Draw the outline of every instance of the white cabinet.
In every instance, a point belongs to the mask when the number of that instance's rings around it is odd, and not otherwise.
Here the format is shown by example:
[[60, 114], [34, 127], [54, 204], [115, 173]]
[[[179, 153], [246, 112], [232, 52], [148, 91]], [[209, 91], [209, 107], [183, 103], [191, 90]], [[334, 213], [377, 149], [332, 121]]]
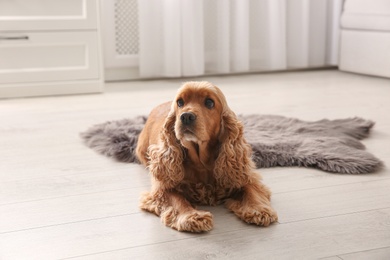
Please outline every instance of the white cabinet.
[[38, 30], [59, 30], [63, 29], [74, 30], [97, 29], [97, 1], [81, 0], [12, 0], [0, 0], [0, 31], [18, 31], [22, 30], [25, 31], [29, 30], [33, 31]]
[[[1, 34], [1, 37], [6, 37], [11, 40], [6, 41], [0, 45], [0, 82], [4, 83], [56, 81], [57, 80], [76, 80], [95, 79], [99, 77], [99, 70], [98, 49], [96, 43], [98, 41], [96, 33], [88, 31], [86, 32], [61, 32], [25, 33], [17, 34], [9, 33]], [[10, 38], [19, 38], [17, 41]]]
[[102, 64], [100, 41], [100, 29], [98, 21], [98, 0], [6, 0], [0, 0], [0, 98], [25, 96], [101, 92], [103, 87]]

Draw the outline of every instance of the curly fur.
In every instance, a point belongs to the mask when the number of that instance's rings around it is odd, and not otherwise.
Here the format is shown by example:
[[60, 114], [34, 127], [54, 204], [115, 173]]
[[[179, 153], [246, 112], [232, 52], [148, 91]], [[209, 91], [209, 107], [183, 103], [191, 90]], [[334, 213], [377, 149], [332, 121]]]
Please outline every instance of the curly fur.
[[160, 135], [161, 143], [159, 144], [152, 144], [147, 148], [148, 160], [147, 167], [148, 165], [149, 170], [155, 179], [159, 181], [161, 189], [171, 189], [178, 185], [182, 181], [184, 177], [183, 156], [182, 150], [180, 146], [173, 133], [174, 125], [175, 121], [175, 117], [174, 113], [170, 113], [167, 117], [163, 126], [162, 131]]
[[220, 152], [218, 157], [215, 162], [216, 166], [214, 171], [214, 175], [221, 187], [227, 188], [231, 187], [235, 188], [239, 188], [248, 183], [249, 184], [251, 169], [255, 167], [251, 159], [252, 150], [250, 146], [243, 137], [243, 125], [237, 118], [233, 111], [227, 108], [226, 109], [222, 116], [223, 128], [222, 132], [223, 136], [221, 142]]
[[[251, 158], [251, 146], [244, 140], [242, 124], [228, 106], [225, 97], [217, 87], [207, 82], [190, 82], [185, 84], [179, 90], [175, 98], [175, 102], [162, 104], [152, 111], [144, 128], [140, 135], [136, 151], [138, 159], [148, 168], [152, 176], [152, 186], [151, 191], [142, 195], [140, 207], [161, 217], [164, 224], [180, 231], [201, 232], [210, 230], [214, 224], [211, 213], [198, 210], [193, 207], [191, 203], [213, 205], [223, 203], [240, 218], [249, 223], [266, 226], [277, 220], [277, 216], [270, 204], [270, 190], [262, 184], [260, 176], [254, 171], [254, 164]], [[183, 117], [187, 114], [191, 114], [193, 118], [189, 124]], [[212, 100], [212, 106], [207, 107], [206, 100]], [[183, 101], [183, 105], [176, 104], [177, 99]]]

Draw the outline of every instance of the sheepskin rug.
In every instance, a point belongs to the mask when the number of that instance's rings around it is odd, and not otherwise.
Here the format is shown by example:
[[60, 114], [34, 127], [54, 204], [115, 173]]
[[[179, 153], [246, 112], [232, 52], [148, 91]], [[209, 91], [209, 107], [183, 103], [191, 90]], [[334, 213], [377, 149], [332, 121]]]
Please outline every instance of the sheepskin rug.
[[[364, 146], [360, 141], [368, 136], [372, 127], [374, 126], [374, 122], [360, 118], [352, 118], [336, 120], [323, 120], [312, 122], [303, 121], [297, 119], [271, 115], [247, 115], [239, 117], [244, 125], [244, 133], [247, 140], [251, 145], [253, 150], [253, 159], [258, 168], [282, 166], [290, 166], [311, 167], [334, 173], [358, 174], [375, 172], [383, 166], [382, 162], [372, 154], [366, 151]], [[136, 118], [111, 121], [93, 126], [81, 135], [87, 146], [101, 154], [111, 157], [123, 162], [138, 163], [135, 153], [138, 137], [148, 117], [141, 116]]]

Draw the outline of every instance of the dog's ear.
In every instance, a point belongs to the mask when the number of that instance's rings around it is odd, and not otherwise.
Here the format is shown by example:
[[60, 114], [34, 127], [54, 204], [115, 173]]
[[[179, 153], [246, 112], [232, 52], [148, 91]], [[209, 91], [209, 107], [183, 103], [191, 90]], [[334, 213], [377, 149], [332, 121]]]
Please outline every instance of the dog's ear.
[[243, 126], [233, 111], [226, 105], [226, 106], [222, 114], [221, 123], [220, 144], [219, 154], [216, 161], [214, 171], [214, 176], [220, 185], [225, 188], [239, 188], [250, 182], [250, 174], [254, 167], [254, 164], [251, 158], [252, 148], [246, 141], [243, 135]]
[[173, 105], [164, 123], [162, 131], [160, 134], [160, 139], [158, 144], [150, 146], [148, 153], [150, 158], [148, 167], [153, 176], [164, 186], [163, 188], [169, 189], [174, 187], [182, 181], [184, 177], [183, 159], [184, 157], [182, 148], [175, 135], [175, 129], [176, 113]]

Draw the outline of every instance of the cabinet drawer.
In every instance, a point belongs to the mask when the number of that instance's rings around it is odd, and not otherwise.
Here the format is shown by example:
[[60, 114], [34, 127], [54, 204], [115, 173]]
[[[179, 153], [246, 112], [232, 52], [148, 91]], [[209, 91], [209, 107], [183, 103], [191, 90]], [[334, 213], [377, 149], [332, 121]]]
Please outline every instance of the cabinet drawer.
[[40, 82], [51, 81], [72, 80], [95, 79], [99, 77], [99, 67], [98, 38], [96, 32], [89, 32], [34, 33], [0, 33], [0, 83]]
[[0, 31], [27, 31], [31, 30], [36, 31], [54, 30], [93, 29], [97, 29], [97, 0], [27, 0], [0, 0]]

